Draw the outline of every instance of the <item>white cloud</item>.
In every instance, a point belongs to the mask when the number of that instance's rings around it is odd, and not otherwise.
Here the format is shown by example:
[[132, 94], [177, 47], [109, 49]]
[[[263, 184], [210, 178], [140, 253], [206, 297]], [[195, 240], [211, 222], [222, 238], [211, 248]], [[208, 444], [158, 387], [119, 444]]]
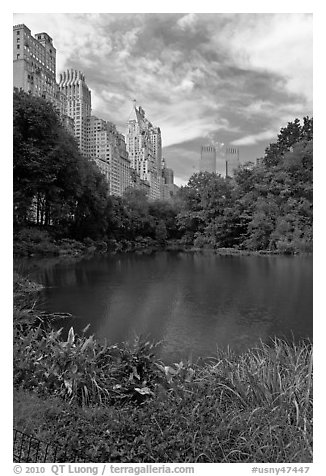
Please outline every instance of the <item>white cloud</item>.
[[194, 82], [191, 80], [187, 78], [184, 78], [181, 83], [175, 89], [176, 92], [180, 92], [178, 91], [185, 92], [190, 92], [193, 90], [194, 86]]
[[177, 23], [182, 30], [184, 30], [187, 28], [191, 28], [195, 25], [197, 21], [197, 17], [195, 13], [190, 13], [180, 18], [177, 22]]
[[277, 136], [277, 132], [273, 130], [268, 130], [256, 134], [250, 135], [245, 136], [239, 139], [235, 140], [230, 143], [232, 145], [238, 146], [245, 145], [253, 145], [263, 141], [278, 137]]
[[184, 142], [189, 141], [197, 138], [202, 137], [206, 134], [208, 130], [215, 130], [215, 125], [211, 122], [209, 118], [205, 119], [193, 118], [188, 118], [186, 121], [184, 117], [182, 117], [180, 122], [176, 120], [171, 123], [170, 121], [165, 123], [165, 121], [161, 121], [160, 125], [163, 135], [163, 143], [165, 147]]
[[286, 80], [286, 87], [288, 92], [303, 95], [308, 101], [312, 102], [312, 45], [313, 35], [311, 14], [270, 14], [262, 15], [257, 14], [253, 15], [239, 15], [215, 37], [215, 41], [223, 44], [230, 52], [235, 62], [239, 65], [245, 67], [255, 68], [279, 74]]

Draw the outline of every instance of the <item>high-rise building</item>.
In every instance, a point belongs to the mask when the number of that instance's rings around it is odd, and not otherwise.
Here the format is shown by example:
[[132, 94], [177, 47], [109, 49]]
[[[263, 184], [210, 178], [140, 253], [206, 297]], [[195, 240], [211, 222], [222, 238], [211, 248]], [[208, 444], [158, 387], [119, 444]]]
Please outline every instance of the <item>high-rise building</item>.
[[13, 26], [13, 82], [15, 87], [31, 94], [45, 98], [54, 100], [57, 92], [56, 77], [56, 50], [53, 45], [51, 37], [45, 32], [37, 34], [33, 37], [30, 30], [23, 24]]
[[38, 33], [33, 37], [29, 28], [23, 24], [18, 24], [13, 27], [13, 87], [31, 94], [35, 96], [41, 97], [53, 103], [63, 120], [66, 116], [66, 100], [60, 92], [56, 80], [56, 51], [52, 39], [46, 32]]
[[225, 164], [225, 177], [233, 177], [235, 168], [236, 170], [240, 164], [239, 155], [239, 148], [232, 146], [226, 146], [223, 144], [217, 147], [210, 145], [201, 147], [201, 153], [199, 169], [202, 172], [214, 172], [216, 173], [218, 166], [221, 167]]
[[86, 83], [84, 74], [78, 70], [69, 69], [68, 70], [60, 74], [59, 89], [67, 97], [67, 115], [74, 119], [74, 134], [78, 144], [81, 153], [86, 156], [88, 151], [87, 130], [87, 120], [91, 114], [91, 92]]
[[116, 126], [112, 123], [96, 117], [97, 116], [89, 116], [87, 119], [87, 151], [86, 156], [95, 161], [98, 166], [105, 176], [109, 186], [109, 194], [122, 196], [126, 188], [130, 186], [130, 162], [126, 148], [126, 144], [123, 135], [117, 131]]
[[161, 159], [161, 133], [159, 128], [154, 127], [148, 120], [145, 115], [145, 111], [139, 106], [138, 108], [134, 105], [131, 116], [128, 122], [126, 138], [127, 140], [127, 149], [131, 163], [131, 167], [135, 169], [141, 179], [147, 181], [150, 185], [150, 190], [149, 197], [152, 199], [160, 199], [160, 188], [162, 181], [160, 169]]
[[199, 168], [201, 172], [216, 172], [216, 150], [214, 146], [202, 146], [201, 149], [200, 165]]
[[135, 169], [131, 167], [130, 170], [130, 187], [135, 189], [142, 190], [144, 191], [147, 196], [149, 196], [150, 192], [150, 185], [148, 181], [143, 179], [141, 179], [139, 174]]
[[114, 124], [110, 122], [107, 122], [107, 130], [109, 135], [108, 140], [110, 145], [111, 161], [111, 172], [110, 193], [114, 195], [122, 196], [126, 188], [130, 187], [130, 162], [127, 150], [126, 149], [126, 144], [124, 136], [119, 132]]
[[162, 160], [162, 182], [163, 180], [161, 191], [161, 199], [164, 200], [171, 200], [172, 198], [175, 194], [178, 189], [178, 188], [174, 183], [174, 173], [172, 169], [166, 167], [166, 163], [164, 157]]
[[233, 177], [234, 173], [234, 171], [238, 168], [240, 164], [239, 157], [239, 148], [231, 146], [227, 146], [226, 149], [225, 157], [226, 169], [226, 177]]
[[170, 185], [174, 183], [174, 173], [172, 169], [170, 168], [166, 168], [162, 169], [162, 175], [164, 179], [164, 183]]

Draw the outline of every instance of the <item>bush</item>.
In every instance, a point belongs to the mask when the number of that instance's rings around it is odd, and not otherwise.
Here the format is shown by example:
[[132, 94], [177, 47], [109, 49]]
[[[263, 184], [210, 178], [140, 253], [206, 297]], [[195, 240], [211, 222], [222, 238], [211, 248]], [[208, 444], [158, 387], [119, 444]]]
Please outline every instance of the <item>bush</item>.
[[29, 228], [24, 228], [15, 234], [14, 239], [14, 255], [21, 255], [25, 256], [34, 254], [45, 255], [52, 254], [56, 255], [59, 254], [59, 248], [57, 244], [56, 244], [48, 231], [34, 227]]
[[106, 253], [108, 249], [108, 246], [106, 242], [104, 241], [98, 241], [95, 243], [96, 249], [96, 251], [100, 253]]
[[277, 251], [283, 254], [294, 254], [296, 250], [294, 245], [293, 242], [291, 242], [287, 240], [279, 240], [276, 244]]
[[43, 229], [32, 227], [30, 228], [24, 228], [19, 231], [16, 235], [16, 237], [17, 241], [21, 241], [33, 243], [40, 243], [46, 241], [52, 241], [49, 232]]

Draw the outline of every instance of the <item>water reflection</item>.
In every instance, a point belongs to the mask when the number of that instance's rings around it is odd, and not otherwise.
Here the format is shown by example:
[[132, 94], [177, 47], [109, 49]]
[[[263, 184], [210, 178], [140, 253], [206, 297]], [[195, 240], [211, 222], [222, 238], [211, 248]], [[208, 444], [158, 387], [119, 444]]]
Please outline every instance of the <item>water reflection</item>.
[[238, 351], [254, 345], [260, 339], [266, 340], [270, 336], [303, 338], [312, 337], [312, 261], [311, 257], [219, 256], [209, 253], [170, 253], [162, 252], [151, 255], [126, 254], [85, 259], [78, 262], [35, 262], [30, 275], [47, 287], [42, 293], [43, 307], [52, 311], [71, 312], [75, 317], [73, 322], [78, 331], [91, 322], [91, 332], [101, 338], [106, 337], [110, 343], [125, 340], [136, 334], [143, 334], [165, 342], [163, 356], [170, 360], [188, 357], [208, 356], [214, 354], [216, 347], [224, 347], [228, 345]]

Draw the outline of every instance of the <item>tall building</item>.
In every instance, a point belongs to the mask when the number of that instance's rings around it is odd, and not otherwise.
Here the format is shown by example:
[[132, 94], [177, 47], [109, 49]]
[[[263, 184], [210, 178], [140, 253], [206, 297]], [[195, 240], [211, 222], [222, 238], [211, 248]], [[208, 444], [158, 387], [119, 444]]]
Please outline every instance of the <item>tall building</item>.
[[135, 169], [131, 167], [130, 170], [130, 187], [135, 189], [142, 190], [144, 191], [147, 196], [149, 196], [150, 192], [150, 185], [148, 181], [143, 179], [141, 179], [139, 174]]
[[134, 105], [131, 116], [128, 122], [126, 138], [127, 140], [127, 149], [131, 163], [131, 167], [134, 168], [139, 175], [141, 180], [147, 181], [150, 185], [149, 199], [160, 199], [161, 194], [160, 189], [162, 181], [160, 170], [161, 156], [161, 133], [159, 128], [154, 127], [148, 120], [145, 115], [145, 111], [139, 106], [138, 108]]
[[226, 147], [225, 159], [226, 167], [226, 177], [233, 177], [234, 173], [234, 170], [237, 169], [240, 164], [239, 157], [239, 148], [231, 146], [227, 146], [229, 147]]
[[232, 146], [227, 146], [223, 145], [216, 148], [212, 145], [206, 146], [201, 146], [201, 153], [199, 169], [202, 172], [216, 172], [218, 168], [225, 166], [225, 177], [233, 177], [235, 169], [240, 165], [239, 152], [239, 148]]
[[68, 70], [60, 74], [59, 89], [67, 97], [67, 115], [74, 119], [74, 134], [78, 144], [81, 153], [86, 156], [88, 151], [87, 130], [87, 121], [91, 114], [91, 92], [86, 83], [84, 74], [78, 70], [69, 69]]
[[35, 37], [32, 36], [31, 31], [25, 24], [18, 24], [13, 27], [13, 87], [31, 94], [35, 96], [41, 97], [53, 103], [63, 119], [66, 115], [66, 100], [60, 92], [56, 80], [56, 50], [53, 44], [52, 38], [45, 32], [35, 34]]
[[116, 127], [112, 122], [107, 122], [107, 130], [109, 134], [109, 138], [111, 157], [111, 171], [110, 194], [115, 195], [122, 196], [124, 192], [130, 185], [130, 162], [126, 146], [125, 138], [121, 133], [117, 131]]
[[96, 117], [97, 116], [89, 116], [87, 119], [87, 149], [86, 156], [92, 160], [94, 160], [104, 175], [109, 185], [109, 194], [122, 196], [126, 188], [130, 186], [130, 162], [126, 148], [126, 144], [123, 135], [117, 131], [116, 126], [112, 123]]
[[17, 88], [37, 96], [54, 99], [57, 91], [56, 78], [56, 50], [53, 45], [51, 37], [45, 33], [41, 33], [37, 34], [33, 37], [30, 30], [23, 24], [13, 26], [13, 85]]
[[162, 160], [162, 182], [163, 180], [161, 191], [161, 199], [164, 200], [171, 200], [171, 199], [175, 194], [178, 189], [178, 188], [174, 183], [174, 173], [172, 169], [166, 167], [166, 163], [164, 157]]
[[211, 146], [202, 146], [201, 149], [200, 166], [199, 168], [201, 172], [216, 172], [216, 151], [215, 147]]

